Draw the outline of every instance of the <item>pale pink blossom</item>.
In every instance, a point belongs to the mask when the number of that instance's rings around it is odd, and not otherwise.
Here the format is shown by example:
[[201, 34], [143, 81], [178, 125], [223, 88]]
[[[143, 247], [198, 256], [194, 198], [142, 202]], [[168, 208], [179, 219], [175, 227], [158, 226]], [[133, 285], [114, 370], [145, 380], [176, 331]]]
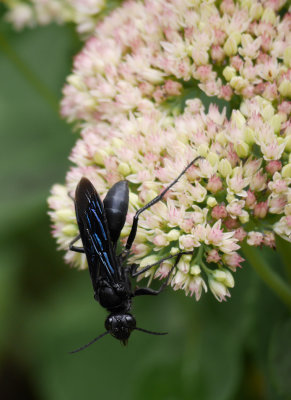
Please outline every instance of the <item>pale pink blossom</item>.
[[206, 260], [209, 263], [213, 262], [214, 263], [218, 263], [221, 259], [221, 258], [217, 250], [213, 249], [208, 253]]
[[237, 252], [232, 252], [234, 253], [224, 254], [223, 256], [223, 260], [234, 272], [238, 267], [240, 268], [242, 267], [241, 263], [245, 261]]
[[268, 184], [268, 188], [275, 194], [279, 194], [287, 192], [288, 188], [288, 183], [289, 185], [291, 181], [290, 177], [289, 179], [282, 179], [282, 178], [280, 174], [281, 173], [275, 172], [273, 176], [273, 181], [270, 181]]
[[247, 239], [247, 243], [251, 246], [260, 246], [263, 242], [264, 237], [262, 233], [253, 231], [252, 231], [248, 233]]
[[273, 232], [269, 231], [270, 232], [264, 232], [264, 245], [270, 247], [270, 248], [275, 249], [276, 247], [275, 236]]
[[195, 294], [195, 298], [197, 302], [200, 298], [203, 290], [203, 288], [206, 293], [207, 291], [207, 287], [205, 282], [200, 276], [197, 276], [190, 278], [186, 287], [186, 294], [190, 293], [190, 296], [194, 296], [192, 295]]
[[287, 203], [287, 199], [285, 195], [271, 195], [268, 200], [269, 212], [273, 214], [281, 214], [283, 211]]
[[255, 174], [250, 181], [250, 190], [253, 191], [259, 192], [265, 189], [267, 185], [266, 186], [267, 177], [265, 173], [264, 175], [261, 169], [260, 171]]
[[244, 240], [244, 239], [247, 235], [247, 233], [242, 227], [235, 229], [234, 237], [240, 241], [240, 242]]

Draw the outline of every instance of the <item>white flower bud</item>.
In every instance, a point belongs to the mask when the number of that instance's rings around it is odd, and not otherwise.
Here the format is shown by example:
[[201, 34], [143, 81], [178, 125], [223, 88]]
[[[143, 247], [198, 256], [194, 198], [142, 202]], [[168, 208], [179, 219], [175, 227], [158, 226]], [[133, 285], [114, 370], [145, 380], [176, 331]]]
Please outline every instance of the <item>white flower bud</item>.
[[291, 98], [291, 82], [285, 79], [285, 80], [282, 81], [278, 89], [280, 93], [282, 96]]
[[73, 209], [66, 208], [68, 209], [60, 209], [55, 212], [56, 215], [58, 220], [62, 222], [71, 222], [75, 220], [75, 213]]
[[286, 165], [282, 168], [282, 173], [281, 173], [283, 178], [291, 178], [291, 163], [290, 163]]
[[153, 264], [159, 261], [159, 257], [156, 255], [151, 255], [149, 256], [148, 256], [142, 259], [139, 265], [140, 268], [142, 268], [149, 265]]
[[209, 152], [206, 158], [207, 160], [211, 165], [213, 167], [218, 164], [219, 160], [219, 156], [215, 153], [213, 152]]
[[209, 281], [209, 287], [211, 291], [214, 295], [217, 300], [221, 302], [221, 301], [226, 300], [226, 297], [230, 297], [230, 294], [226, 286], [220, 282], [219, 282], [211, 277], [210, 276], [208, 283]]
[[232, 168], [230, 162], [226, 159], [221, 159], [218, 166], [218, 170], [222, 177], [226, 177], [232, 173]]
[[77, 225], [73, 224], [66, 224], [62, 229], [62, 233], [67, 236], [74, 237], [78, 235], [79, 231]]
[[206, 157], [208, 153], [209, 149], [209, 146], [206, 144], [201, 144], [198, 148], [198, 154], [201, 156]]
[[249, 155], [250, 149], [247, 143], [241, 142], [240, 143], [236, 143], [234, 146], [234, 148], [239, 157], [244, 158], [245, 158]]
[[199, 265], [196, 264], [190, 267], [190, 274], [193, 275], [199, 275], [201, 273], [201, 269]]
[[118, 166], [117, 171], [118, 169], [118, 171], [121, 175], [126, 176], [130, 174], [131, 170], [129, 165], [127, 164], [129, 163], [121, 162]]
[[212, 208], [216, 205], [217, 205], [217, 201], [214, 197], [210, 196], [207, 198], [207, 205]]
[[236, 71], [234, 67], [228, 66], [226, 67], [225, 67], [223, 71], [223, 75], [227, 82], [231, 81], [232, 78], [236, 76]]
[[286, 47], [283, 54], [284, 54], [283, 56], [284, 64], [288, 67], [290, 68], [291, 66], [291, 46], [287, 47]]
[[166, 235], [166, 237], [171, 243], [171, 241], [175, 241], [179, 239], [180, 233], [180, 231], [176, 229], [174, 229], [170, 230]]

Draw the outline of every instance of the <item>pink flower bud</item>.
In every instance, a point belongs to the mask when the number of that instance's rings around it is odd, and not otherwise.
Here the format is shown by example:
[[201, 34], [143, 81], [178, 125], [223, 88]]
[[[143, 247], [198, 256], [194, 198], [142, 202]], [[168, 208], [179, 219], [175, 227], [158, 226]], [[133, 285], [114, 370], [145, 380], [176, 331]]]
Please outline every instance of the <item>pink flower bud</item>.
[[282, 165], [281, 161], [277, 160], [272, 160], [271, 162], [270, 160], [266, 166], [266, 171], [272, 175], [276, 172], [280, 171], [282, 167]]
[[254, 208], [254, 207], [256, 203], [256, 197], [252, 191], [250, 190], [248, 190], [247, 193], [246, 201], [245, 202], [245, 206], [250, 209]]
[[211, 193], [215, 193], [221, 190], [223, 186], [221, 179], [216, 175], [213, 175], [209, 180], [207, 185], [206, 187]]
[[220, 62], [224, 60], [225, 54], [221, 46], [215, 45], [216, 46], [212, 46], [211, 51], [211, 56], [213, 60], [213, 61]]
[[206, 261], [209, 263], [213, 262], [214, 263], [218, 263], [220, 261], [221, 257], [219, 255], [218, 251], [214, 249], [213, 249], [211, 250], [210, 250], [207, 256]]
[[243, 61], [241, 57], [239, 56], [235, 56], [231, 58], [231, 66], [235, 68], [238, 72], [243, 66]]
[[268, 209], [268, 205], [267, 202], [260, 202], [255, 205], [254, 212], [254, 216], [258, 218], [265, 218], [267, 214]]
[[283, 101], [278, 107], [279, 112], [283, 114], [286, 114], [287, 115], [291, 113], [291, 101]]
[[153, 94], [153, 97], [156, 102], [159, 103], [160, 103], [165, 100], [165, 92], [163, 88], [159, 87], [158, 86]]
[[226, 85], [222, 85], [220, 89], [220, 94], [221, 98], [222, 98], [228, 101], [230, 100], [233, 94], [233, 91], [230, 85], [228, 84]]
[[228, 214], [227, 215], [226, 207], [223, 205], [217, 205], [212, 209], [211, 214], [212, 218], [217, 219], [215, 220], [226, 218]]
[[229, 218], [225, 219], [224, 223], [227, 229], [229, 230], [233, 230], [237, 228], [238, 228], [239, 223], [238, 220], [230, 217], [227, 217]]
[[181, 93], [182, 85], [179, 83], [171, 80], [167, 80], [164, 86], [164, 88], [166, 93], [170, 96], [179, 96]]

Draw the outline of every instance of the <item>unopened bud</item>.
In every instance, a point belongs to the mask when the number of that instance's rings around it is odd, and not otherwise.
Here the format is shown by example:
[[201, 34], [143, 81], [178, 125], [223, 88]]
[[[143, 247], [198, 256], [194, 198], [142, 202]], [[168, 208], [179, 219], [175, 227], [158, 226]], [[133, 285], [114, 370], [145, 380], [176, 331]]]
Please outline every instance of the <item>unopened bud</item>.
[[232, 173], [232, 168], [230, 163], [227, 159], [223, 159], [219, 161], [218, 169], [219, 173], [225, 178], [226, 177]]
[[199, 275], [201, 273], [201, 269], [199, 265], [196, 264], [190, 267], [190, 274], [193, 275]]
[[166, 235], [167, 239], [171, 242], [171, 241], [175, 241], [179, 239], [180, 234], [179, 230], [175, 229], [173, 229], [169, 231]]
[[58, 220], [62, 222], [73, 222], [71, 221], [75, 219], [75, 214], [73, 210], [74, 209], [70, 209], [66, 208], [67, 209], [60, 209], [55, 212]]
[[67, 236], [73, 237], [77, 236], [77, 235], [79, 232], [77, 225], [73, 224], [66, 224], [62, 229], [62, 233]]
[[290, 46], [286, 48], [285, 48], [283, 57], [284, 63], [286, 66], [290, 68], [291, 66], [291, 46]]
[[207, 205], [212, 208], [213, 207], [217, 205], [217, 201], [214, 197], [210, 196], [207, 198]]
[[263, 13], [261, 20], [264, 22], [268, 23], [273, 24], [276, 22], [276, 15], [272, 9], [267, 7]]
[[278, 90], [282, 96], [291, 98], [291, 82], [287, 80], [283, 80], [280, 85]]
[[209, 149], [209, 146], [205, 144], [201, 144], [198, 148], [198, 154], [201, 156], [206, 157], [208, 153]]
[[159, 261], [159, 257], [156, 255], [151, 255], [149, 256], [148, 256], [142, 259], [139, 266], [141, 267], [139, 268], [142, 268], [148, 265], [154, 264], [155, 263]]
[[118, 169], [118, 171], [121, 175], [126, 176], [130, 174], [131, 170], [128, 164], [124, 162], [121, 162], [118, 166], [117, 171]]
[[251, 145], [255, 143], [255, 134], [253, 130], [249, 127], [245, 127], [244, 130], [244, 139], [247, 144]]
[[236, 76], [236, 72], [235, 68], [231, 67], [232, 66], [228, 66], [226, 67], [225, 67], [223, 71], [223, 75], [226, 80], [227, 81], [229, 82], [232, 78]]
[[281, 129], [282, 118], [279, 114], [275, 114], [269, 121], [269, 122], [273, 128], [275, 133], [278, 135]]
[[291, 178], [291, 163], [290, 163], [286, 165], [282, 168], [282, 172], [281, 173], [283, 178]]
[[237, 154], [240, 158], [246, 158], [249, 154], [250, 149], [249, 148], [248, 144], [243, 142], [239, 142], [241, 143], [236, 143], [234, 146], [234, 148]]
[[230, 36], [226, 41], [223, 48], [226, 55], [228, 56], [232, 56], [236, 54], [237, 52], [237, 44], [235, 39]]
[[211, 165], [211, 166], [215, 166], [219, 161], [219, 157], [216, 153], [212, 152], [209, 152], [206, 158], [207, 160]]

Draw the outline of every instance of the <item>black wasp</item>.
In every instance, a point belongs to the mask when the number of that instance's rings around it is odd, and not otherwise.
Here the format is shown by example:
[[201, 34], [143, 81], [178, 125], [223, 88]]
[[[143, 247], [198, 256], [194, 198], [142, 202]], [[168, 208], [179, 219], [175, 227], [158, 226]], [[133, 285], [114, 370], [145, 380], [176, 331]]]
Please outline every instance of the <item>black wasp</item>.
[[[189, 252], [181, 252], [162, 259], [154, 264], [146, 266], [138, 271], [138, 264], [126, 265], [126, 260], [135, 238], [137, 230], [139, 215], [147, 209], [161, 200], [165, 194], [194, 163], [202, 157], [198, 156], [180, 173], [180, 175], [156, 197], [137, 211], [133, 219], [132, 227], [124, 249], [118, 256], [116, 252], [117, 242], [125, 222], [129, 200], [129, 191], [127, 181], [119, 181], [109, 190], [103, 202], [91, 182], [85, 176], [80, 180], [75, 193], [75, 211], [80, 234], [70, 243], [70, 250], [86, 254], [87, 261], [94, 292], [94, 298], [110, 313], [105, 322], [106, 332], [102, 334], [86, 345], [72, 352], [73, 353], [82, 350], [109, 333], [125, 345], [133, 329], [156, 335], [162, 335], [166, 333], [153, 332], [137, 327], [135, 318], [130, 314], [132, 298], [136, 296], [147, 295], [158, 295], [166, 286], [174, 269], [183, 254], [189, 254]], [[165, 281], [158, 290], [146, 287], [132, 290], [130, 279], [138, 276], [153, 267], [159, 265], [164, 261], [173, 257], [177, 258]], [[83, 248], [74, 246], [75, 241], [82, 239]]]

